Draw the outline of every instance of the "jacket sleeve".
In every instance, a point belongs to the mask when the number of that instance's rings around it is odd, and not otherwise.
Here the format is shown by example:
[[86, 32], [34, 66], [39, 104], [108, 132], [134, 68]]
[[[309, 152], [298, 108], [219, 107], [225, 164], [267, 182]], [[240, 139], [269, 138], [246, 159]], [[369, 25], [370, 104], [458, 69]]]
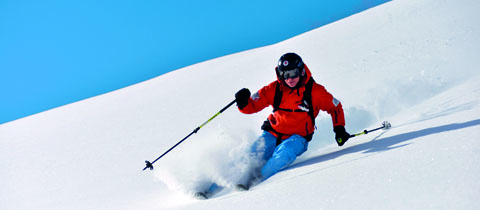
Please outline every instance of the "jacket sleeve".
[[331, 115], [333, 126], [345, 126], [345, 120], [344, 113], [341, 102], [332, 96], [323, 86], [319, 85], [319, 87], [315, 93], [317, 96], [317, 100], [313, 103], [319, 105], [318, 109], [325, 111], [329, 114]]
[[256, 113], [261, 111], [265, 108], [273, 104], [273, 100], [275, 92], [275, 82], [272, 82], [272, 83], [262, 88], [250, 97], [248, 101], [248, 105], [242, 109], [239, 109], [241, 113], [247, 114], [251, 114]]

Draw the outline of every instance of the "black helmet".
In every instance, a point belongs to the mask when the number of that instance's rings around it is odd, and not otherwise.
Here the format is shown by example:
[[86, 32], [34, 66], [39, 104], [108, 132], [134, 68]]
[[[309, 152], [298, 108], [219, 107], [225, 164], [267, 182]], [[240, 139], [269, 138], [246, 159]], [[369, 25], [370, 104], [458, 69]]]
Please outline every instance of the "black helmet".
[[304, 68], [304, 64], [300, 56], [294, 53], [286, 53], [280, 57], [276, 70], [277, 71], [277, 75], [282, 79], [293, 78], [298, 76], [302, 73]]

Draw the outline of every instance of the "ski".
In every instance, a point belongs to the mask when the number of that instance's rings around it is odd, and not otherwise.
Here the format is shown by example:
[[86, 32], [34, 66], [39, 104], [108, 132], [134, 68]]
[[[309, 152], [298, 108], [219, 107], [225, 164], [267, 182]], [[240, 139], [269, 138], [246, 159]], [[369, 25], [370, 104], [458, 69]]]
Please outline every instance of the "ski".
[[208, 199], [208, 197], [205, 192], [195, 192], [193, 196], [198, 199], [204, 200]]
[[212, 196], [219, 192], [223, 189], [223, 187], [218, 185], [219, 184], [213, 183], [209, 186], [209, 188], [204, 191], [195, 192], [193, 196], [196, 198], [201, 200], [205, 200], [214, 197]]
[[246, 185], [242, 184], [238, 184], [235, 186], [235, 190], [238, 191], [248, 191], [249, 189], [250, 188]]

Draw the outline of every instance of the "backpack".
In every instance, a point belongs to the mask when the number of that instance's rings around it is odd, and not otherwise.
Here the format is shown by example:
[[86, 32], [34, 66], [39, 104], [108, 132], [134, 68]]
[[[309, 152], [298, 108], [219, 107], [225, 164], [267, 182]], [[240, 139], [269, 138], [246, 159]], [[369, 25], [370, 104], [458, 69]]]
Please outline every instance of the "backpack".
[[[273, 105], [273, 112], [275, 112], [279, 110], [291, 112], [307, 112], [311, 119], [313, 123], [314, 128], [315, 126], [315, 120], [314, 111], [312, 103], [312, 91], [313, 85], [316, 81], [311, 77], [305, 86], [305, 90], [303, 94], [303, 98], [302, 100], [304, 104], [304, 107], [297, 109], [294, 110], [290, 109], [286, 109], [279, 107], [282, 100], [283, 93], [280, 89], [280, 83], [277, 81]], [[271, 127], [270, 123], [267, 119], [262, 126], [262, 129], [266, 131], [272, 131], [278, 134], [277, 143], [278, 146], [281, 142], [281, 138], [284, 134], [277, 132]], [[313, 131], [312, 133], [304, 137], [307, 141], [311, 140], [313, 136]]]

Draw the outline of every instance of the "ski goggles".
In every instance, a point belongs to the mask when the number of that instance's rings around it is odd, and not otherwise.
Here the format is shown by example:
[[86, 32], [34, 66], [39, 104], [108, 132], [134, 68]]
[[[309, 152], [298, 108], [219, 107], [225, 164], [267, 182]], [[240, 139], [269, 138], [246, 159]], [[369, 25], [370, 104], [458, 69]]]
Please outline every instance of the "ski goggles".
[[292, 79], [297, 77], [300, 76], [300, 70], [297, 68], [289, 70], [280, 70], [278, 71], [279, 73], [280, 78], [284, 80], [291, 78], [292, 78]]

